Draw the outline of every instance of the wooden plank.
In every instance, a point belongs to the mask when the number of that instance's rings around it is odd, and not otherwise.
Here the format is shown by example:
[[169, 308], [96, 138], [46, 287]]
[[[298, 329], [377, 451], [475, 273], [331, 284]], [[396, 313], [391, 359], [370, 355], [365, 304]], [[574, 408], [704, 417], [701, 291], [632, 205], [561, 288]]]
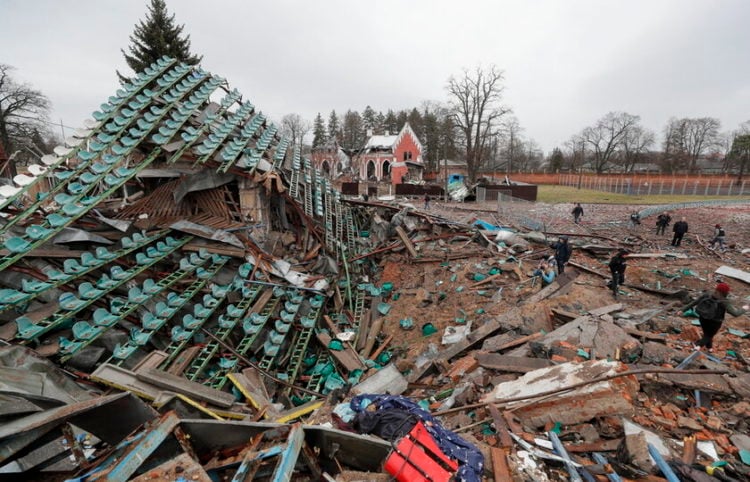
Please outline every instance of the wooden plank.
[[492, 353], [479, 353], [474, 356], [481, 367], [491, 369], [516, 373], [526, 373], [541, 368], [546, 368], [553, 365], [551, 361], [538, 358], [509, 356]]
[[653, 333], [639, 330], [631, 328], [622, 328], [627, 334], [644, 339], [665, 343], [667, 340], [666, 336], [662, 335], [658, 335]]
[[316, 336], [319, 342], [328, 350], [330, 355], [334, 357], [346, 370], [350, 372], [357, 369], [365, 369], [364, 365], [360, 360], [358, 355], [351, 347], [344, 343], [344, 350], [340, 351], [332, 350], [327, 348], [329, 345], [332, 339], [327, 333], [317, 333]]
[[278, 414], [273, 421], [277, 423], [287, 423], [310, 413], [323, 406], [326, 400], [312, 400], [304, 404], [285, 411]]
[[503, 276], [503, 273], [497, 273], [495, 274], [490, 276], [469, 286], [470, 290], [477, 287], [491, 282]]
[[137, 372], [144, 369], [153, 368], [157, 368], [162, 362], [168, 358], [168, 354], [166, 352], [159, 350], [155, 350], [150, 352], [143, 358], [133, 367], [132, 371]]
[[[85, 251], [79, 251], [60, 249], [46, 249], [37, 248], [23, 254], [22, 257], [34, 257], [57, 258], [72, 258], [79, 257]], [[12, 253], [6, 249], [0, 249], [0, 256], [8, 256]]]
[[413, 258], [417, 258], [418, 254], [414, 246], [409, 238], [407, 234], [401, 226], [397, 226], [395, 229], [398, 235]]
[[243, 373], [231, 373], [226, 376], [246, 399], [258, 412], [262, 413], [264, 418], [271, 419], [276, 418], [278, 415], [273, 407], [272, 402], [268, 397], [264, 389], [255, 384]]
[[613, 312], [623, 310], [623, 303], [616, 303], [614, 304], [608, 305], [594, 309], [588, 311], [588, 313], [595, 316], [599, 316]]
[[493, 467], [494, 480], [500, 482], [510, 482], [513, 480], [507, 460], [507, 451], [508, 450], [496, 447], [491, 447], [491, 456]]
[[509, 349], [521, 345], [539, 338], [543, 336], [541, 332], [537, 332], [514, 340], [499, 346], [493, 350], [496, 351], [501, 351]]
[[135, 374], [137, 379], [170, 390], [187, 395], [192, 398], [204, 401], [225, 408], [231, 407], [235, 400], [232, 395], [183, 378], [157, 369], [148, 369]]
[[187, 368], [202, 349], [200, 346], [192, 346], [182, 350], [170, 365], [166, 372], [175, 375], [181, 375]]
[[372, 355], [368, 357], [370, 359], [374, 361], [375, 361], [380, 354], [390, 343], [393, 339], [393, 335], [389, 335]]
[[622, 440], [623, 439], [620, 438], [616, 439], [605, 439], [595, 442], [590, 443], [570, 444], [566, 443], [564, 445], [567, 451], [573, 453], [605, 452], [616, 451]]
[[498, 440], [500, 447], [507, 449], [513, 446], [513, 440], [510, 435], [507, 424], [499, 410], [494, 404], [488, 404], [487, 406], [493, 419]]
[[690, 257], [684, 253], [670, 252], [653, 252], [651, 253], [632, 253], [627, 255], [628, 258], [672, 258], [687, 259]]

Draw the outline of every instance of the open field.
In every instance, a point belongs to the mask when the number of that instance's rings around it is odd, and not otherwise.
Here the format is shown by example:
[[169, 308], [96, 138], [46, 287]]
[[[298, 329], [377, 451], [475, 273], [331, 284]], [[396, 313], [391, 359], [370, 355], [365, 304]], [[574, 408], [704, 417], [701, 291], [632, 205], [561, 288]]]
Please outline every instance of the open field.
[[579, 189], [570, 186], [552, 185], [538, 185], [538, 201], [548, 203], [572, 203], [577, 202], [591, 204], [635, 204], [639, 205], [658, 204], [665, 204], [698, 201], [724, 199], [738, 200], [743, 199], [750, 201], [750, 196], [712, 196], [690, 195], [630, 195], [587, 189]]

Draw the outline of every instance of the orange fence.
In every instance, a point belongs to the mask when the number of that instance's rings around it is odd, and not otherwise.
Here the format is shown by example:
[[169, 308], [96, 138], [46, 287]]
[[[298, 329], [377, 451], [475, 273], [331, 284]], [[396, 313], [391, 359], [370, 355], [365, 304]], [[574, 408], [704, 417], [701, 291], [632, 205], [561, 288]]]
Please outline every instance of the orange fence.
[[[515, 173], [508, 177], [513, 181], [537, 184], [565, 185], [597, 190], [636, 195], [662, 194], [687, 195], [750, 195], [750, 182], [743, 180], [738, 180], [736, 176], [722, 175], [679, 175], [644, 173], [603, 174], [531, 173]], [[501, 178], [505, 175], [497, 174], [494, 178]]]

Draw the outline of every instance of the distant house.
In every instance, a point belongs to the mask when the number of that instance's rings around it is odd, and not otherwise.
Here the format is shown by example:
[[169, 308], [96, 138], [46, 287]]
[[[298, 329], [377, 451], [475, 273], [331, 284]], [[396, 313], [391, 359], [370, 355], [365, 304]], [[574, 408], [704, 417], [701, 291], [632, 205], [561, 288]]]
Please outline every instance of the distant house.
[[442, 159], [437, 162], [432, 172], [425, 173], [424, 178], [428, 181], [443, 181], [451, 175], [458, 174], [467, 177], [468, 175], [468, 169], [466, 161], [459, 161], [446, 159]]
[[358, 155], [356, 168], [359, 174], [360, 179], [374, 181], [389, 181], [393, 184], [400, 184], [409, 181], [421, 181], [424, 165], [422, 156], [423, 148], [417, 136], [407, 122], [397, 135], [372, 135]]
[[341, 174], [350, 167], [351, 162], [350, 158], [337, 143], [333, 143], [311, 149], [311, 160], [314, 166], [330, 178], [334, 178]]

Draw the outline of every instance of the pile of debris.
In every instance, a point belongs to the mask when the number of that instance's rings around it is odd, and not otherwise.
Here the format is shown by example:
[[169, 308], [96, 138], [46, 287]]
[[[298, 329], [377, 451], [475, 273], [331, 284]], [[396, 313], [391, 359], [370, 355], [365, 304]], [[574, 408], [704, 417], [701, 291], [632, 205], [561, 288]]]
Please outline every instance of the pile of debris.
[[[547, 223], [548, 233], [536, 232], [443, 204], [422, 211], [409, 204], [346, 198], [248, 102], [221, 77], [164, 58], [120, 88], [71, 139], [0, 189], [2, 251], [0, 284], [0, 474], [20, 474], [27, 480], [257, 480], [450, 480], [562, 480], [635, 478], [677, 472], [683, 480], [709, 480], [706, 470], [727, 480], [748, 476], [747, 397], [750, 392], [746, 318], [729, 320], [713, 355], [688, 349], [701, 334], [680, 308], [704, 287], [718, 265], [736, 294], [748, 294], [741, 245], [721, 255], [694, 243], [679, 250], [661, 248], [654, 236], [605, 220], [598, 224]], [[575, 249], [570, 268], [549, 282], [534, 274], [537, 264], [548, 257], [559, 228], [569, 228]], [[623, 246], [635, 254], [617, 304], [610, 296], [601, 269], [609, 254]]]

